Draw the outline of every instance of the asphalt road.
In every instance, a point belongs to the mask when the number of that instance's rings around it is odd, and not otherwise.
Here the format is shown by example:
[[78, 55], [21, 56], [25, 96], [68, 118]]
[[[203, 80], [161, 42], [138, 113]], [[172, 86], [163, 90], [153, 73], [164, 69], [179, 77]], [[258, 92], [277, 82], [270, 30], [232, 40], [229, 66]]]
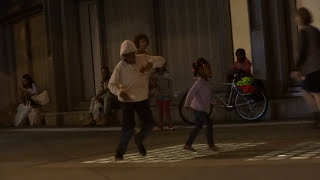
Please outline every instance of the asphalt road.
[[257, 180], [272, 179], [299, 179], [303, 180], [318, 179], [317, 175], [320, 167], [320, 130], [314, 129], [308, 124], [296, 124], [292, 125], [273, 125], [234, 127], [224, 127], [214, 128], [216, 142], [220, 149], [219, 154], [208, 151], [205, 144], [206, 140], [203, 133], [196, 140], [195, 147], [198, 152], [194, 153], [187, 152], [181, 148], [185, 141], [190, 130], [189, 128], [179, 128], [173, 131], [154, 132], [145, 143], [148, 150], [148, 156], [142, 159], [137, 153], [137, 149], [132, 141], [123, 162], [114, 162], [113, 157], [115, 149], [119, 139], [119, 130], [89, 129], [36, 129], [26, 130], [6, 129], [0, 130], [0, 180], [20, 179], [24, 180], [51, 179], [88, 179], [92, 180], [106, 179], [117, 180], [150, 179], [154, 180], [171, 179], [209, 179], [234, 179], [253, 179]]

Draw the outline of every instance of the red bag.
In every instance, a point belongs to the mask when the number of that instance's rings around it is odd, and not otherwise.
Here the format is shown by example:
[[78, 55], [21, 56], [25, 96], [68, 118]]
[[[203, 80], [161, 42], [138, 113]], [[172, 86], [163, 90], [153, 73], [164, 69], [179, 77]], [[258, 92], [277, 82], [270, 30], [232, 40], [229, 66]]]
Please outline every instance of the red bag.
[[249, 94], [255, 93], [257, 89], [252, 85], [241, 85], [243, 86], [238, 86], [238, 88], [242, 93]]

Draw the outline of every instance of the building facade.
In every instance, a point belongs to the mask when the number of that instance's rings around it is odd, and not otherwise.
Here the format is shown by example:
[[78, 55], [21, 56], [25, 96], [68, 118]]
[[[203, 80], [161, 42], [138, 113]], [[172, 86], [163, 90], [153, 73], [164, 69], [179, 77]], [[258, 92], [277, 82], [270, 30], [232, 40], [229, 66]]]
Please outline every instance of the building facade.
[[[100, 77], [100, 68], [107, 65], [111, 72], [119, 60], [119, 50], [121, 42], [126, 39], [133, 39], [136, 34], [145, 33], [151, 38], [150, 46], [148, 50], [151, 54], [164, 56], [168, 62], [168, 68], [174, 79], [175, 93], [186, 91], [193, 81], [191, 67], [192, 62], [199, 57], [204, 57], [210, 61], [214, 73], [213, 82], [224, 82], [234, 60], [234, 51], [239, 47], [247, 49], [249, 59], [253, 61], [253, 72], [257, 78], [261, 79], [265, 82], [267, 95], [271, 101], [267, 117], [269, 119], [283, 119], [304, 117], [309, 116], [298, 92], [297, 84], [290, 81], [289, 74], [295, 62], [297, 39], [297, 28], [294, 22], [294, 15], [297, 7], [306, 5], [314, 7], [320, 7], [318, 1], [304, 0], [154, 0], [9, 0], [1, 3], [0, 46], [0, 98], [0, 113], [4, 118], [0, 120], [4, 126], [10, 121], [10, 113], [16, 105], [22, 75], [28, 73], [32, 75], [41, 90], [49, 90], [51, 103], [44, 108], [48, 125], [56, 125], [81, 124], [81, 117], [88, 106], [88, 102], [99, 88]], [[231, 117], [227, 112], [215, 110], [218, 119], [225, 120]]]

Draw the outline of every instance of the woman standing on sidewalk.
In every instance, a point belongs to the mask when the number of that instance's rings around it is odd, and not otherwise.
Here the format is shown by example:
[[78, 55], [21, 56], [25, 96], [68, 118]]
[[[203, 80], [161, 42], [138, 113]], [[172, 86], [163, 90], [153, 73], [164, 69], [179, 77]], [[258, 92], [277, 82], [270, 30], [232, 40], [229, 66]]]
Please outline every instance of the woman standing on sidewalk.
[[316, 127], [320, 129], [320, 58], [320, 33], [318, 29], [311, 25], [312, 21], [313, 22], [311, 13], [305, 8], [300, 8], [297, 12], [295, 20], [298, 26], [299, 32], [299, 54], [296, 67], [296, 70], [291, 73], [291, 76], [294, 78], [303, 80], [302, 87], [302, 91], [305, 100], [310, 106], [316, 121]]

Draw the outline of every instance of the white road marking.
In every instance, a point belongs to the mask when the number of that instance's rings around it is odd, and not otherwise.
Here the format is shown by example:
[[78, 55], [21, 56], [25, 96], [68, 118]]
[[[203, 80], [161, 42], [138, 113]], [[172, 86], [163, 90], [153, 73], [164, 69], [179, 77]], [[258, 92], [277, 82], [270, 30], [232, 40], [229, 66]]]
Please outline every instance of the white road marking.
[[[115, 161], [113, 157], [103, 158], [89, 161], [81, 162], [85, 164], [99, 163], [103, 164], [110, 163], [159, 163], [166, 162], [164, 163], [177, 162], [198, 158], [217, 154], [218, 152], [214, 152], [210, 150], [206, 144], [194, 144], [193, 146], [198, 152], [191, 152], [183, 149], [183, 145], [179, 145], [162, 148], [152, 150], [148, 151], [147, 157], [143, 157], [137, 153], [126, 154], [123, 161]], [[219, 146], [219, 153], [228, 152], [240, 149], [248, 148], [264, 144], [266, 143], [226, 143], [224, 144], [217, 144], [218, 148]]]

